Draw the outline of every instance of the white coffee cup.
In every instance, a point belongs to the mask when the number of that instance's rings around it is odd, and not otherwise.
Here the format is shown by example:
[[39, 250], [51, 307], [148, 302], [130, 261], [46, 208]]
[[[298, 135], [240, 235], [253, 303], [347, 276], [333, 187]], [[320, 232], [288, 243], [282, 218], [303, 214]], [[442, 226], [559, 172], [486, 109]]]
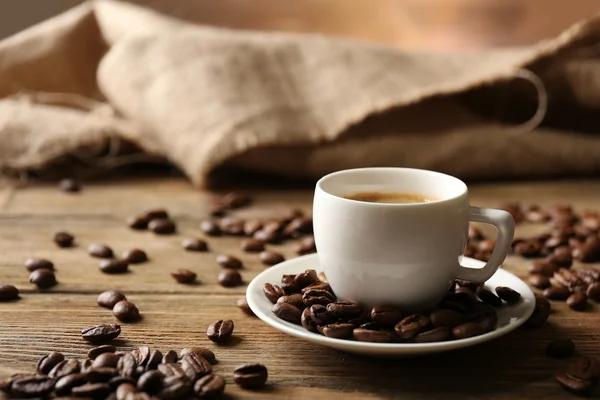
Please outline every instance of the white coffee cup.
[[[325, 176], [316, 183], [313, 207], [314, 234], [319, 261], [333, 290], [340, 299], [358, 302], [368, 306], [379, 305], [395, 305], [405, 310], [418, 311], [435, 306], [443, 297], [455, 278], [483, 283], [496, 272], [508, 253], [514, 235], [514, 220], [509, 212], [470, 206], [467, 185], [455, 177], [432, 171], [404, 168], [365, 168], [339, 171]], [[460, 266], [467, 242], [469, 221], [491, 224], [498, 229], [498, 237], [491, 258], [481, 269]], [[416, 194], [435, 200], [428, 202], [396, 204], [359, 201], [343, 198], [360, 192], [405, 193]]]

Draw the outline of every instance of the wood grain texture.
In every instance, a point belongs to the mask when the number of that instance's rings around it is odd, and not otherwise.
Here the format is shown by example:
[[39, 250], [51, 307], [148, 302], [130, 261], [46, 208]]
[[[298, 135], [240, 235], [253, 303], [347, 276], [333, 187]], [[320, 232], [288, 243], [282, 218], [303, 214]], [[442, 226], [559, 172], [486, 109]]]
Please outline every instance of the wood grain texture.
[[[198, 228], [214, 195], [193, 189], [183, 179], [129, 179], [85, 186], [81, 194], [72, 195], [61, 192], [53, 186], [33, 184], [20, 190], [8, 187], [0, 191], [0, 283], [13, 283], [22, 291], [22, 300], [0, 304], [0, 378], [19, 372], [34, 371], [36, 360], [49, 351], [61, 351], [68, 356], [84, 357], [89, 347], [79, 336], [80, 328], [115, 321], [110, 311], [96, 306], [96, 296], [101, 290], [120, 288], [137, 304], [144, 318], [140, 323], [124, 324], [119, 343], [125, 350], [144, 344], [165, 350], [200, 344], [212, 348], [220, 361], [215, 371], [226, 376], [230, 398], [309, 398], [313, 399], [350, 398], [459, 399], [565, 398], [565, 394], [553, 380], [553, 373], [571, 361], [547, 359], [544, 354], [545, 344], [556, 338], [572, 337], [580, 353], [600, 355], [600, 306], [594, 304], [584, 313], [571, 312], [563, 303], [553, 303], [554, 311], [547, 326], [540, 330], [520, 330], [497, 340], [461, 351], [415, 359], [388, 360], [360, 357], [313, 345], [280, 333], [255, 318], [244, 315], [234, 304], [243, 295], [246, 287], [226, 289], [215, 283], [220, 268], [214, 259], [217, 253], [237, 255], [246, 263], [242, 274], [247, 282], [264, 269], [256, 255], [241, 252], [238, 238], [207, 238], [211, 251], [207, 253], [186, 252], [180, 247], [183, 237], [204, 237]], [[509, 201], [546, 204], [560, 202], [573, 203], [577, 209], [600, 209], [600, 182], [572, 182], [500, 184], [472, 186], [471, 195], [473, 205], [492, 206]], [[267, 217], [297, 207], [310, 211], [311, 190], [254, 191], [255, 205], [238, 213], [242, 217]], [[118, 253], [134, 247], [145, 249], [151, 258], [150, 262], [131, 267], [132, 273], [118, 276], [105, 275], [97, 269], [98, 260], [87, 255], [87, 245], [94, 242], [106, 243]], [[156, 206], [165, 206], [179, 223], [178, 235], [160, 237], [148, 232], [130, 231], [123, 222], [126, 217]], [[232, 383], [232, 368], [244, 362], [262, 362], [269, 367], [269, 385], [265, 390], [252, 392], [241, 390]], [[59, 285], [40, 294], [29, 282], [23, 262], [28, 256], [45, 257], [55, 261]], [[223, 317], [235, 321], [235, 339], [232, 344], [220, 347], [207, 340], [205, 332], [209, 324]], [[190, 286], [176, 284], [168, 273], [177, 268], [188, 268], [198, 273], [202, 284]], [[52, 234], [60, 229], [74, 233], [78, 245], [71, 249], [58, 249], [51, 240]], [[510, 256], [504, 267], [522, 277], [526, 276], [526, 261]], [[517, 236], [525, 236], [547, 229], [541, 226], [523, 225], [518, 227]], [[270, 247], [293, 257], [292, 243]]]

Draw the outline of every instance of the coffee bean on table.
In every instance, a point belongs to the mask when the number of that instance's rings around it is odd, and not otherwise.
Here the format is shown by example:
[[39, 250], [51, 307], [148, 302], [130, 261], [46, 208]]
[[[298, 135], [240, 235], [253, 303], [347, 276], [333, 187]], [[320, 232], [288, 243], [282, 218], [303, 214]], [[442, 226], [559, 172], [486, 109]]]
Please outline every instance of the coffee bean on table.
[[241, 285], [243, 283], [242, 278], [240, 274], [237, 270], [227, 268], [219, 273], [218, 277], [218, 281], [221, 286], [226, 287], [233, 287]]
[[551, 310], [551, 306], [549, 302], [545, 298], [541, 296], [536, 294], [535, 297], [536, 301], [534, 310], [530, 318], [522, 325], [526, 328], [538, 328], [542, 326], [547, 320], [550, 314]]
[[100, 293], [97, 299], [97, 304], [102, 307], [108, 308], [112, 310], [115, 304], [122, 300], [126, 300], [126, 296], [120, 291], [116, 291], [110, 290], [112, 291], [107, 291]]
[[[587, 297], [597, 302], [600, 302], [600, 282], [595, 282], [597, 283], [592, 283], [588, 288], [586, 292]], [[0, 294], [0, 301], [2, 297]], [[0, 292], [1, 294], [1, 286], [0, 288]]]
[[278, 303], [287, 303], [299, 308], [303, 310], [306, 307], [303, 301], [302, 296], [301, 294], [297, 293], [298, 294], [287, 295], [279, 297], [277, 300]]
[[114, 377], [118, 375], [118, 369], [111, 367], [91, 367], [86, 371], [87, 377], [89, 382], [94, 383], [103, 382], [101, 383], [107, 382]]
[[343, 323], [335, 323], [327, 325], [322, 328], [322, 332], [324, 336], [332, 338], [343, 339], [347, 338], [352, 337], [355, 326], [349, 323]]
[[232, 320], [220, 320], [208, 326], [207, 335], [208, 339], [214, 342], [219, 344], [227, 342], [231, 338], [234, 328], [234, 324]]
[[54, 366], [54, 367], [48, 374], [49, 377], [54, 378], [60, 378], [60, 377], [80, 372], [80, 362], [76, 359], [66, 359]]
[[116, 324], [103, 324], [92, 327], [86, 328], [81, 331], [82, 338], [91, 343], [98, 344], [106, 343], [114, 339], [120, 335], [121, 331], [120, 325]]
[[587, 392], [591, 388], [592, 384], [590, 380], [582, 379], [567, 372], [560, 372], [556, 373], [555, 378], [563, 388], [574, 393], [578, 394], [582, 394]]
[[217, 236], [221, 234], [221, 230], [217, 224], [212, 221], [208, 220], [204, 221], [202, 221], [200, 225], [200, 230], [206, 234], [210, 236]]
[[11, 391], [12, 395], [18, 398], [23, 398], [40, 397], [44, 398], [50, 394], [54, 388], [54, 379], [44, 376], [34, 376], [30, 377], [26, 377], [14, 380], [11, 385]]
[[73, 245], [74, 240], [74, 236], [66, 232], [57, 232], [54, 236], [53, 240], [59, 247], [63, 248], [72, 247]]
[[521, 294], [518, 292], [508, 287], [504, 286], [499, 286], [495, 288], [496, 293], [501, 299], [505, 301], [509, 304], [514, 304], [518, 302], [521, 298]]
[[120, 274], [128, 272], [128, 265], [127, 261], [123, 260], [113, 259], [104, 259], [99, 262], [99, 267], [101, 271], [107, 274]]
[[79, 386], [73, 388], [71, 392], [74, 397], [80, 397], [96, 399], [103, 399], [107, 397], [111, 391], [110, 386], [106, 383], [89, 383]]
[[486, 329], [481, 325], [475, 322], [468, 322], [455, 326], [452, 330], [452, 336], [456, 339], [463, 339], [472, 337], [480, 335], [486, 332]]
[[248, 220], [244, 222], [243, 227], [243, 231], [246, 236], [253, 236], [254, 234], [255, 233], [263, 228], [263, 223], [257, 220]]
[[194, 385], [194, 393], [201, 398], [219, 398], [224, 391], [225, 387], [225, 380], [219, 375], [210, 374], [199, 379]]
[[92, 360], [88, 359], [83, 359], [81, 360], [80, 361], [80, 372], [87, 372], [91, 366]]
[[244, 364], [235, 368], [233, 375], [233, 379], [236, 384], [243, 388], [250, 389], [256, 389], [264, 386], [268, 378], [268, 373], [267, 369], [264, 365], [257, 363], [253, 364]]
[[0, 285], [0, 302], [4, 302], [11, 301], [19, 299], [19, 291], [15, 286], [11, 285]]
[[140, 319], [140, 314], [138, 309], [135, 304], [127, 300], [122, 300], [115, 304], [112, 310], [114, 316], [118, 319], [123, 322], [134, 322]]
[[81, 386], [87, 383], [87, 375], [83, 373], [74, 373], [72, 374], [63, 376], [56, 381], [55, 388], [56, 394], [60, 396], [64, 396], [69, 395], [74, 387]]
[[152, 209], [147, 211], [142, 215], [149, 220], [160, 219], [169, 219], [169, 215], [167, 210], [163, 208], [155, 208], [157, 209]]
[[243, 266], [242, 261], [237, 258], [232, 256], [226, 255], [218, 255], [216, 259], [217, 263], [221, 265], [222, 267], [232, 269], [241, 269]]
[[168, 363], [177, 363], [178, 359], [178, 355], [176, 351], [172, 350], [169, 350], [163, 357], [162, 362], [163, 364]]
[[241, 249], [247, 252], [261, 252], [265, 249], [264, 242], [254, 239], [246, 239], [241, 242]]
[[445, 341], [451, 338], [451, 327], [438, 327], [421, 333], [414, 337], [415, 343], [428, 343]]
[[275, 244], [279, 243], [281, 240], [281, 235], [279, 232], [275, 231], [268, 231], [263, 228], [257, 231], [252, 235], [253, 239], [261, 241], [266, 243]]
[[149, 222], [148, 227], [153, 233], [161, 235], [171, 234], [175, 233], [176, 229], [176, 225], [172, 220], [165, 218], [158, 219], [153, 219]]
[[570, 290], [566, 287], [562, 286], [552, 286], [545, 289], [544, 289], [543, 293], [544, 297], [545, 297], [550, 300], [566, 300], [571, 294]]
[[182, 241], [182, 246], [185, 250], [189, 251], [204, 252], [208, 251], [208, 245], [206, 241], [200, 239], [192, 238], [187, 238]]
[[92, 348], [88, 351], [87, 355], [89, 359], [93, 360], [102, 354], [107, 353], [115, 353], [117, 349], [116, 348], [115, 346], [111, 345], [103, 345]]
[[299, 324], [301, 323], [302, 310], [290, 304], [286, 303], [275, 303], [272, 308], [272, 311], [275, 315], [284, 320], [292, 323]]
[[595, 382], [600, 378], [600, 361], [595, 357], [585, 356], [585, 355], [577, 358], [576, 362], [572, 365], [568, 372], [582, 379], [589, 380]]
[[295, 249], [296, 254], [301, 255], [309, 254], [312, 253], [316, 252], [316, 246], [315, 242], [314, 237], [310, 236], [312, 237], [307, 237], [300, 240], [296, 246]]
[[551, 283], [548, 277], [538, 274], [532, 274], [529, 278], [528, 283], [529, 281], [529, 284], [539, 289], [543, 289], [547, 288], [551, 286]]
[[565, 358], [570, 356], [574, 353], [575, 349], [575, 345], [571, 339], [558, 339], [549, 343], [546, 348], [546, 356], [554, 358]]
[[79, 192], [80, 190], [80, 185], [77, 181], [73, 179], [66, 178], [61, 180], [60, 180], [58, 185], [61, 190], [65, 192], [74, 193]]
[[114, 352], [104, 352], [106, 353], [99, 354], [94, 360], [92, 364], [92, 368], [101, 368], [105, 367], [116, 368], [120, 357], [119, 355], [114, 354]]
[[430, 322], [428, 318], [422, 315], [418, 314], [413, 314], [401, 320], [394, 328], [397, 336], [401, 339], [405, 340], [412, 339], [418, 334], [428, 329]]
[[57, 283], [55, 275], [53, 271], [45, 268], [42, 268], [35, 270], [31, 273], [29, 277], [29, 281], [34, 284], [39, 288], [46, 289], [56, 285]]
[[132, 395], [136, 393], [138, 391], [137, 390], [133, 383], [124, 383], [120, 385], [119, 385], [116, 390], [116, 394], [117, 400], [128, 400], [133, 398], [133, 396], [128, 398], [127, 396], [131, 393]]
[[545, 260], [534, 260], [528, 268], [528, 272], [531, 274], [538, 274], [543, 275], [551, 278], [558, 268], [557, 265], [551, 263]]
[[387, 343], [392, 342], [394, 338], [392, 332], [380, 330], [374, 330], [360, 327], [353, 329], [353, 336], [356, 340], [364, 342], [368, 342]]
[[502, 300], [492, 292], [489, 290], [483, 287], [479, 287], [477, 290], [477, 296], [485, 303], [493, 307], [501, 307], [502, 305]]
[[262, 251], [259, 256], [260, 259], [262, 263], [266, 265], [271, 266], [278, 264], [284, 261], [286, 261], [285, 260], [284, 256], [280, 253], [272, 251]]
[[112, 258], [114, 255], [113, 250], [109, 247], [103, 244], [96, 243], [92, 244], [88, 247], [88, 252], [91, 256], [101, 258]]
[[58, 364], [64, 360], [65, 358], [63, 354], [58, 352], [52, 352], [47, 355], [43, 357], [39, 360], [37, 365], [36, 372], [40, 375], [48, 375], [51, 370]]
[[130, 217], [126, 219], [126, 224], [127, 224], [129, 228], [136, 230], [146, 230], [148, 227], [149, 219], [148, 221], [147, 217], [142, 215], [143, 216], [136, 216]]
[[180, 355], [180, 359], [184, 358], [187, 354], [191, 353], [195, 353], [200, 356], [207, 360], [210, 364], [214, 364], [216, 363], [216, 359], [215, 355], [210, 349], [203, 347], [193, 347], [189, 348], [185, 348], [181, 350]]
[[437, 309], [429, 314], [428, 318], [432, 326], [436, 328], [445, 327], [452, 328], [462, 323], [464, 319], [463, 315], [453, 310], [447, 309]]
[[186, 284], [190, 284], [196, 281], [197, 274], [192, 271], [185, 269], [179, 269], [172, 272], [171, 273], [172, 277], [179, 283]]
[[125, 251], [122, 255], [122, 259], [130, 264], [139, 264], [148, 261], [148, 257], [147, 255], [143, 250], [139, 249], [130, 249], [132, 250]]
[[306, 217], [297, 217], [292, 220], [284, 229], [284, 233], [286, 236], [297, 237], [303, 234], [313, 234], [313, 223], [312, 218]]
[[242, 298], [237, 300], [236, 305], [246, 314], [250, 316], [255, 316], [254, 312], [252, 311], [247, 302], [246, 298]]
[[196, 353], [192, 352], [183, 357], [181, 362], [181, 366], [185, 373], [188, 378], [193, 381], [197, 380], [199, 378], [212, 373], [212, 367], [209, 361], [204, 358]]
[[233, 236], [240, 236], [244, 234], [244, 221], [240, 219], [231, 217], [222, 218], [219, 222], [219, 227], [222, 233]]
[[43, 268], [49, 269], [52, 270], [54, 269], [54, 264], [50, 261], [45, 259], [33, 258], [28, 258], [25, 262], [26, 269], [30, 272], [32, 272], [38, 269]]
[[162, 389], [164, 375], [160, 371], [154, 370], [149, 370], [141, 375], [138, 380], [137, 384], [137, 388], [139, 391], [147, 393], [151, 395], [156, 394]]
[[165, 377], [170, 377], [172, 376], [181, 377], [179, 378], [187, 376], [179, 363], [162, 363], [158, 365], [157, 369], [165, 375]]
[[561, 267], [567, 268], [571, 267], [573, 260], [571, 247], [567, 246], [559, 246], [554, 249], [553, 253], [546, 257], [545, 261], [551, 264], [551, 265], [555, 265]]
[[567, 305], [572, 309], [576, 311], [582, 311], [586, 309], [587, 305], [587, 299], [585, 294], [581, 293], [574, 293], [568, 297], [566, 301]]

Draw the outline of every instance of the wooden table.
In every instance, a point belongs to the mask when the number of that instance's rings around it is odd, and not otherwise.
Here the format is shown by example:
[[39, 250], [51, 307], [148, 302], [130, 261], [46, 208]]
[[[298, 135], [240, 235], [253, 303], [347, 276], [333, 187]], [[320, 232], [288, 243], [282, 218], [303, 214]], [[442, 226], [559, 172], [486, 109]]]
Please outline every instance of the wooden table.
[[[185, 237], [202, 237], [197, 225], [205, 216], [212, 194], [196, 190], [181, 178], [130, 178], [86, 185], [81, 194], [70, 195], [59, 191], [54, 185], [33, 183], [21, 188], [6, 186], [0, 190], [0, 282], [14, 284], [23, 292], [21, 301], [0, 304], [0, 378], [19, 372], [32, 372], [38, 359], [49, 351], [59, 351], [70, 357], [84, 357], [90, 346], [81, 339], [79, 332], [83, 327], [116, 321], [110, 312], [96, 305], [96, 295], [106, 289], [121, 289], [139, 307], [144, 317], [141, 323], [123, 325], [120, 345], [126, 350], [146, 344], [164, 350], [200, 345], [213, 348], [220, 362], [214, 370], [226, 377], [228, 398], [282, 398], [323, 399], [340, 398], [467, 399], [562, 398], [571, 396], [561, 390], [553, 378], [554, 372], [568, 365], [570, 361], [549, 359], [544, 354], [545, 344], [556, 338], [573, 338], [580, 353], [599, 355], [600, 351], [600, 313], [596, 304], [588, 312], [574, 313], [561, 303], [553, 303], [554, 312], [545, 328], [538, 330], [520, 330], [494, 341], [468, 349], [424, 358], [388, 360], [360, 357], [313, 345], [278, 332], [257, 319], [243, 314], [234, 303], [244, 295], [245, 287], [226, 289], [217, 284], [216, 277], [220, 268], [215, 261], [215, 254], [226, 253], [238, 256], [246, 262], [242, 277], [247, 281], [264, 269], [255, 255], [242, 253], [238, 238], [209, 238], [210, 253], [192, 253], [181, 250], [181, 240]], [[559, 202], [571, 203], [578, 209], [600, 209], [600, 181], [474, 185], [471, 190], [472, 204], [492, 207], [508, 201], [548, 204]], [[86, 247], [93, 242], [107, 243], [119, 253], [134, 247], [146, 249], [152, 262], [131, 267], [132, 273], [117, 276], [105, 275], [97, 269], [98, 260], [87, 256]], [[240, 216], [268, 216], [295, 206], [310, 211], [312, 192], [308, 188], [295, 190], [254, 190], [255, 206], [238, 212]], [[165, 206], [179, 223], [179, 234], [167, 237], [129, 230], [123, 222], [126, 217], [156, 206]], [[23, 262], [29, 256], [48, 258], [55, 262], [60, 285], [40, 294], [29, 282]], [[252, 392], [240, 389], [232, 383], [232, 369], [243, 362], [260, 362], [269, 367], [269, 384], [264, 390]], [[206, 327], [222, 317], [235, 320], [235, 339], [231, 345], [217, 346], [206, 339]], [[202, 283], [196, 286], [177, 285], [168, 274], [176, 268], [188, 268], [197, 272]], [[58, 249], [51, 240], [53, 233], [63, 229], [76, 235], [77, 246], [71, 249]], [[526, 276], [526, 262], [510, 256], [504, 267], [522, 277]], [[537, 226], [519, 226], [518, 236], [546, 229]], [[292, 244], [276, 247], [288, 256], [293, 257]]]

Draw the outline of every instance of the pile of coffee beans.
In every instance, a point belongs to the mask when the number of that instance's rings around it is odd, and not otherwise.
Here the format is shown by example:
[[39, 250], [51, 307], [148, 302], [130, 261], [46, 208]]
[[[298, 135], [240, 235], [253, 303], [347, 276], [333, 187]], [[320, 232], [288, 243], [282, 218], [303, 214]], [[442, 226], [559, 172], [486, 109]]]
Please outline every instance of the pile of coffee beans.
[[[367, 309], [356, 303], [337, 299], [323, 274], [318, 275], [315, 270], [307, 270], [296, 275], [283, 275], [280, 285], [265, 283], [263, 291], [268, 300], [273, 303], [272, 312], [278, 317], [286, 321], [301, 325], [309, 331], [338, 339], [354, 339], [359, 341], [374, 342], [425, 343], [467, 338], [490, 332], [496, 328], [497, 321], [496, 308], [519, 302], [522, 297], [519, 293], [507, 287], [497, 287], [494, 293], [483, 286], [465, 281], [457, 281], [436, 309], [420, 314], [408, 314], [395, 307], [383, 305]], [[542, 315], [538, 310], [538, 326], [544, 323], [550, 313]]]

